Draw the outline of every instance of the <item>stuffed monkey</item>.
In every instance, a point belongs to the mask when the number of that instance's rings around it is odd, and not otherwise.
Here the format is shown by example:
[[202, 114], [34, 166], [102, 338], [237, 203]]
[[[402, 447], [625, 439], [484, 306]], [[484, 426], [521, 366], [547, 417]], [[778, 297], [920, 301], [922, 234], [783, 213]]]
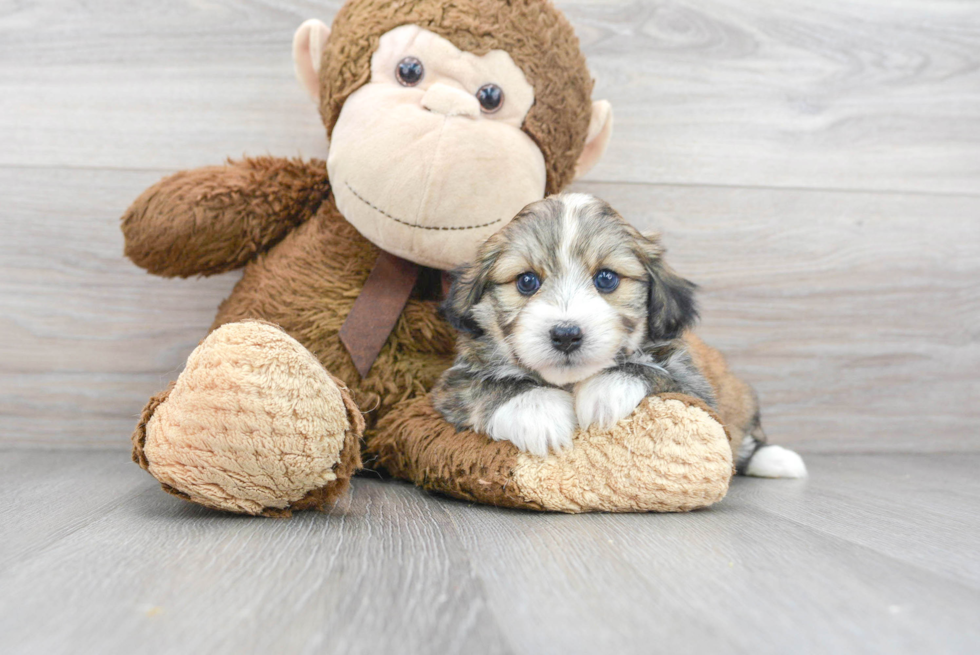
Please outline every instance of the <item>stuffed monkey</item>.
[[598, 161], [610, 137], [612, 120], [609, 103], [590, 99], [593, 84], [570, 24], [547, 0], [349, 0], [330, 27], [316, 20], [304, 22], [293, 39], [296, 74], [319, 106], [330, 144], [327, 161], [255, 158], [174, 174], [142, 193], [122, 218], [126, 256], [155, 275], [187, 277], [244, 268], [242, 279], [221, 306], [208, 337], [194, 350], [178, 380], [148, 402], [133, 436], [135, 460], [173, 494], [218, 510], [286, 517], [292, 510], [328, 507], [363, 464], [459, 498], [505, 506], [558, 511], [680, 511], [709, 505], [725, 495], [732, 472], [732, 455], [753, 415], [751, 390], [728, 372], [719, 355], [691, 337], [691, 349], [717, 390], [719, 414], [690, 396], [651, 397], [613, 429], [581, 431], [571, 451], [540, 458], [475, 433], [458, 433], [433, 410], [426, 393], [453, 358], [455, 334], [437, 313], [445, 282], [440, 272], [469, 260], [481, 243], [530, 202], [560, 190]]

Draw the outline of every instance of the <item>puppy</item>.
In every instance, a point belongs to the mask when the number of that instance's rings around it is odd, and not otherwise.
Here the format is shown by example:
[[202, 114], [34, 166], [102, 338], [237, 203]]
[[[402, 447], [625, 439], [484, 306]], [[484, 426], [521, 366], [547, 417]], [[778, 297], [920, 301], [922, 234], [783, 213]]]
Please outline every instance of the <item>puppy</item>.
[[[607, 428], [630, 414], [646, 396], [670, 392], [691, 395], [717, 410], [716, 390], [696, 365], [683, 334], [696, 322], [695, 285], [675, 274], [663, 261], [663, 250], [656, 238], [642, 236], [605, 202], [585, 194], [564, 194], [533, 203], [481, 247], [476, 263], [457, 271], [442, 313], [460, 333], [455, 363], [439, 380], [431, 393], [435, 408], [459, 429], [472, 429], [515, 444], [518, 448], [540, 456], [571, 446], [575, 428], [598, 424]], [[745, 438], [738, 446], [743, 470], [764, 441], [751, 389], [737, 380], [747, 391], [737, 396], [740, 413], [751, 417], [744, 427]]]

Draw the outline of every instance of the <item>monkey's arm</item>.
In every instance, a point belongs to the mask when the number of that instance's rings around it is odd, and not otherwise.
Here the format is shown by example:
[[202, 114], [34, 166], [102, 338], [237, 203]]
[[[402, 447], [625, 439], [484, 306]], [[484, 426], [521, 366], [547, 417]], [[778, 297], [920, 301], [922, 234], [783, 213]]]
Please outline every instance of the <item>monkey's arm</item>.
[[312, 217], [327, 196], [330, 186], [324, 161], [260, 157], [231, 161], [222, 166], [206, 167], [177, 173], [160, 181], [145, 191], [127, 210], [121, 221], [125, 240], [125, 254], [137, 265], [154, 274], [166, 277], [183, 277], [215, 274], [238, 268], [282, 239], [290, 229]]

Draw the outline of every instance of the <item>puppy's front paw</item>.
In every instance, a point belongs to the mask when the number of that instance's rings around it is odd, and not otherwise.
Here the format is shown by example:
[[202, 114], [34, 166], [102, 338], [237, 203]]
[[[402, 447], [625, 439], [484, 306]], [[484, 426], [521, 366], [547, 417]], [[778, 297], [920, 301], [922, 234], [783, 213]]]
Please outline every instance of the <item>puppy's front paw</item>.
[[596, 423], [601, 427], [611, 427], [620, 420], [630, 415], [647, 395], [646, 384], [640, 379], [621, 372], [612, 372], [599, 374], [579, 384], [575, 389], [575, 409], [579, 425], [585, 428]]
[[491, 417], [487, 426], [487, 433], [495, 440], [508, 440], [515, 444], [518, 448], [540, 456], [547, 456], [549, 449], [558, 450], [571, 446], [576, 424], [572, 395], [562, 390], [551, 388], [535, 388], [513, 398], [498, 408]]

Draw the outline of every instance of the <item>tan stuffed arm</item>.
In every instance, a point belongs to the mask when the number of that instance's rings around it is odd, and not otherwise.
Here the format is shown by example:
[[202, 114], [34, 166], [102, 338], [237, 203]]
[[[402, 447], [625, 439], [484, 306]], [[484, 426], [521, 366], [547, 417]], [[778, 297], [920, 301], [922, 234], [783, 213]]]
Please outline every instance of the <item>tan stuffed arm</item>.
[[368, 436], [366, 460], [420, 486], [469, 501], [507, 507], [575, 513], [598, 511], [621, 512], [655, 511], [662, 512], [688, 511], [711, 505], [724, 497], [735, 469], [728, 435], [715, 413], [698, 399], [678, 394], [667, 394], [645, 398], [633, 414], [608, 430], [594, 425], [576, 434], [573, 448], [544, 457], [518, 451], [509, 441], [497, 442], [475, 432], [457, 431], [436, 412], [427, 396], [405, 401], [379, 421], [376, 432]]
[[229, 162], [225, 165], [180, 172], [162, 180], [148, 189], [135, 201], [122, 218], [126, 255], [137, 265], [154, 274], [169, 277], [215, 274], [238, 268], [282, 239], [290, 229], [312, 217], [327, 196], [329, 187], [326, 165], [322, 160], [301, 161], [270, 157], [261, 157]]

